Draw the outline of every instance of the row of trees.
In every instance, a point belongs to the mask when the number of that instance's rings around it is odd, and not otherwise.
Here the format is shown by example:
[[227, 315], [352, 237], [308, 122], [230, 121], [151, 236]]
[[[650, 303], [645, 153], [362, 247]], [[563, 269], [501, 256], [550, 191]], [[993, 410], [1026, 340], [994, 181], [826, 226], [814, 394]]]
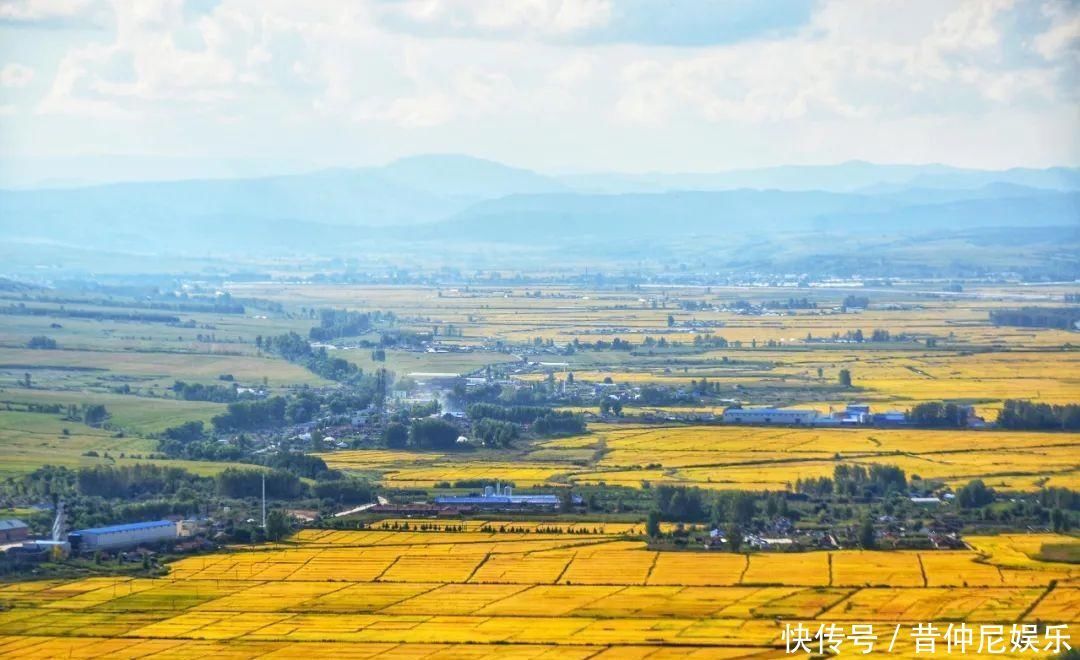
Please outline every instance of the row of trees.
[[341, 309], [319, 309], [319, 325], [310, 329], [309, 336], [314, 341], [329, 341], [337, 338], [358, 336], [364, 334], [381, 322], [394, 323], [395, 315], [391, 312], [383, 312], [379, 311], [365, 312], [352, 311]]
[[990, 310], [989, 320], [995, 325], [1048, 328], [1074, 330], [1080, 322], [1080, 307], [1055, 308], [1034, 307], [1030, 308]]
[[327, 379], [342, 382], [355, 382], [360, 380], [363, 375], [362, 371], [354, 364], [342, 358], [332, 358], [324, 347], [315, 350], [308, 341], [294, 331], [277, 337], [257, 338], [257, 343], [263, 350], [276, 353], [291, 362], [300, 364], [317, 375]]
[[281, 396], [273, 396], [264, 400], [242, 401], [231, 403], [227, 406], [226, 412], [215, 416], [211, 419], [214, 429], [219, 432], [230, 432], [250, 430], [283, 425], [286, 421], [286, 411], [287, 403], [285, 398]]
[[496, 420], [529, 426], [530, 431], [539, 435], [556, 435], [582, 433], [586, 430], [585, 416], [567, 411], [557, 411], [547, 406], [526, 406], [522, 405], [508, 406], [482, 402], [469, 405], [466, 413], [474, 422], [482, 420]]
[[238, 397], [235, 385], [219, 385], [215, 384], [189, 383], [177, 380], [171, 388], [179, 399], [191, 401], [205, 401], [221, 403], [226, 403], [236, 401]]
[[925, 402], [914, 405], [908, 412], [907, 418], [912, 424], [923, 427], [940, 428], [962, 428], [967, 426], [970, 408], [953, 403], [931, 402]]
[[392, 422], [386, 426], [383, 432], [383, 441], [388, 448], [400, 449], [433, 450], [451, 450], [460, 448], [456, 440], [462, 435], [457, 426], [447, 420], [438, 418], [424, 418], [413, 420], [408, 424], [398, 421]]
[[[80, 422], [92, 427], [100, 427], [108, 420], [109, 414], [104, 404], [68, 404], [65, 410], [64, 420]], [[59, 412], [58, 409], [53, 412]]]
[[56, 340], [50, 337], [41, 335], [42, 336], [34, 336], [27, 342], [27, 347], [31, 349], [42, 349], [49, 350], [56, 349], [58, 346]]
[[907, 492], [907, 480], [904, 471], [896, 466], [872, 464], [868, 467], [855, 464], [839, 464], [834, 467], [833, 478], [825, 477], [798, 479], [795, 485], [795, 492], [818, 497], [827, 497], [834, 494], [843, 496], [864, 498], [881, 497], [891, 494]]
[[105, 321], [120, 321], [142, 323], [151, 323], [155, 322], [171, 324], [180, 324], [180, 317], [173, 315], [144, 312], [108, 312], [99, 310], [28, 307], [22, 303], [0, 307], [0, 314], [27, 316], [41, 316], [75, 318]]
[[130, 499], [148, 496], [159, 498], [177, 494], [183, 489], [198, 489], [212, 479], [198, 476], [179, 468], [158, 466], [153, 464], [139, 463], [139, 464], [120, 466], [97, 466], [78, 469], [76, 480], [78, 492], [83, 495], [109, 498]]
[[1080, 404], [1071, 404], [1057, 405], [1033, 402], [1025, 400], [1005, 400], [1002, 410], [998, 413], [997, 423], [1004, 428], [1018, 430], [1080, 430]]

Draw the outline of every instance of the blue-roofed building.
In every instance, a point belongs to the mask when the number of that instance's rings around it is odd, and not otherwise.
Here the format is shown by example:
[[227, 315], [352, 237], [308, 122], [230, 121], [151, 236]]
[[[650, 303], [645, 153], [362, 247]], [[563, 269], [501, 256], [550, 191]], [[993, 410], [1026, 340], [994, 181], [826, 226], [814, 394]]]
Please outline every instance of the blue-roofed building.
[[534, 506], [545, 507], [559, 507], [559, 498], [555, 495], [510, 495], [508, 496], [444, 496], [435, 498], [435, 503], [441, 505], [461, 505], [502, 508]]
[[79, 530], [71, 532], [67, 537], [73, 551], [114, 550], [178, 539], [178, 523], [166, 520], [155, 521], [125, 524]]
[[457, 496], [443, 496], [435, 498], [434, 503], [438, 505], [455, 506], [472, 506], [494, 508], [502, 508], [545, 507], [556, 508], [561, 504], [557, 495], [549, 494], [514, 495], [511, 487], [497, 485], [493, 486], [486, 486], [483, 495]]

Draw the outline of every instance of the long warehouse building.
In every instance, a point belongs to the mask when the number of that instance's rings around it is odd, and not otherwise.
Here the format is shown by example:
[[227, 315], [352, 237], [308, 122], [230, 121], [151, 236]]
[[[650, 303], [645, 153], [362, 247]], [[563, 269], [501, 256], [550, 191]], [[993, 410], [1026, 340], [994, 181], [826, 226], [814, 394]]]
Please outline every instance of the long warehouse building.
[[177, 523], [166, 520], [125, 524], [79, 530], [70, 533], [67, 538], [74, 551], [110, 550], [133, 547], [143, 544], [150, 544], [166, 541], [175, 540], [179, 535]]

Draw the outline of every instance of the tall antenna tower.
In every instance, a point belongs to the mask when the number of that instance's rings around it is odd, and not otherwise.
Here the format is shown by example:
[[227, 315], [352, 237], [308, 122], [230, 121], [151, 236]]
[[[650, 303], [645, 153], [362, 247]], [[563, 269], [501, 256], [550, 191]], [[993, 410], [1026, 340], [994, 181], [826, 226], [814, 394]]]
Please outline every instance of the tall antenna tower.
[[261, 515], [262, 523], [262, 527], [264, 531], [267, 527], [266, 512], [266, 486], [265, 471], [262, 474], [262, 517]]

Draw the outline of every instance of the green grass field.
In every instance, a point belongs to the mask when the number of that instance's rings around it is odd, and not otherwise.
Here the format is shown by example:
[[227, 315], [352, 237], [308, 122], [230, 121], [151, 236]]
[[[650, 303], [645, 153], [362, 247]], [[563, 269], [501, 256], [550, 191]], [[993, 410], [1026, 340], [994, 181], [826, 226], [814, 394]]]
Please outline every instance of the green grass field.
[[5, 374], [4, 385], [13, 384], [22, 378], [24, 372], [47, 371], [49, 378], [60, 381], [74, 379], [82, 381], [90, 379], [105, 383], [107, 377], [130, 377], [137, 380], [142, 388], [154, 384], [160, 387], [167, 387], [177, 380], [216, 382], [220, 374], [231, 374], [242, 383], [262, 383], [265, 377], [271, 386], [302, 384], [324, 384], [326, 382], [300, 366], [270, 357], [144, 352], [127, 352], [59, 350], [38, 350], [14, 348], [0, 348], [0, 373]]
[[[121, 464], [150, 463], [183, 468], [198, 474], [211, 475], [236, 464], [196, 461], [151, 459], [146, 457], [155, 450], [156, 442], [149, 438], [133, 436], [117, 437], [113, 431], [91, 428], [81, 423], [63, 420], [58, 415], [0, 410], [0, 477], [14, 476], [30, 472], [46, 464], [70, 468]], [[95, 452], [98, 456], [86, 456], [89, 451]]]
[[108, 423], [110, 427], [124, 431], [129, 434], [148, 434], [157, 433], [169, 427], [195, 420], [209, 421], [211, 417], [224, 411], [225, 404], [187, 401], [172, 399], [143, 397], [107, 393], [8, 388], [0, 391], [0, 409], [9, 402], [14, 409], [25, 403], [70, 405], [93, 404], [104, 404], [110, 416]]

